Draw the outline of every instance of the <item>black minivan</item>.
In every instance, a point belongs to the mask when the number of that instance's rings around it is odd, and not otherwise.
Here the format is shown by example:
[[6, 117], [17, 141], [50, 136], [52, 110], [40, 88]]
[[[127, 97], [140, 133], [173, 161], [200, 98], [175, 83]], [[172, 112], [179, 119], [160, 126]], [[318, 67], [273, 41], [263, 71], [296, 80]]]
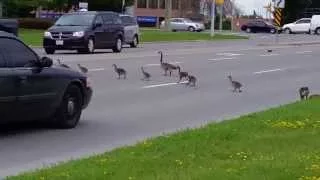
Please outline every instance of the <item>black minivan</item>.
[[94, 49], [111, 49], [115, 52], [121, 52], [124, 38], [124, 28], [119, 14], [115, 12], [109, 11], [87, 11], [83, 12], [76, 12], [68, 13], [60, 17], [55, 23], [52, 27], [51, 27], [44, 33], [43, 46], [47, 54], [53, 54], [57, 50], [76, 50], [80, 53], [94, 53]]

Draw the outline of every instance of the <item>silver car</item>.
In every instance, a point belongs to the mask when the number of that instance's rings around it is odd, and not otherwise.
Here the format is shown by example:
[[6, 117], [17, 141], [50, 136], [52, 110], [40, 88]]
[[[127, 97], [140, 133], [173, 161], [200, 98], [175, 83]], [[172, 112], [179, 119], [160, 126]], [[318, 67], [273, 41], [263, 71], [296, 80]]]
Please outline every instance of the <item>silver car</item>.
[[129, 44], [132, 47], [137, 47], [139, 43], [139, 39], [140, 35], [139, 26], [137, 21], [135, 17], [130, 15], [125, 14], [121, 14], [120, 17], [124, 26], [124, 42], [125, 44]]
[[[170, 30], [175, 31], [188, 31], [192, 32], [197, 31], [199, 32], [204, 30], [205, 28], [204, 24], [203, 23], [195, 22], [187, 18], [171, 18], [169, 21], [169, 26]], [[165, 21], [162, 21], [160, 25], [160, 28], [163, 29], [165, 28]]]

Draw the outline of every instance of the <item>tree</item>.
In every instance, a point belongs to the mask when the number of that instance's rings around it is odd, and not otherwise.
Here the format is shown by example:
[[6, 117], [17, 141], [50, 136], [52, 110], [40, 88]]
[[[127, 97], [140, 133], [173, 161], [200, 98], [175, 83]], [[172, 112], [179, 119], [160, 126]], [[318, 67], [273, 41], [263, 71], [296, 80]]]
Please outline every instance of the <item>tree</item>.
[[303, 13], [304, 12], [306, 8], [310, 7], [310, 5], [315, 4], [319, 4], [319, 0], [286, 0], [286, 2], [284, 12], [284, 17], [283, 15], [284, 21], [285, 23], [292, 22], [296, 20], [300, 17], [301, 13]]

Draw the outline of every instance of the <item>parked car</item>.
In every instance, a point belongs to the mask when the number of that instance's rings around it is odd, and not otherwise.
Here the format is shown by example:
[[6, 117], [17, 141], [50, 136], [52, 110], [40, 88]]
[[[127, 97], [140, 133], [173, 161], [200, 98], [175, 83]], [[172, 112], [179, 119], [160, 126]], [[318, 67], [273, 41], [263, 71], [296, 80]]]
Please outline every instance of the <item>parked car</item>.
[[275, 26], [269, 22], [264, 20], [253, 20], [251, 21], [250, 21], [246, 24], [242, 25], [241, 28], [242, 31], [246, 31], [248, 33], [253, 33], [262, 32], [271, 33], [273, 34], [277, 32], [277, 30]]
[[[188, 31], [192, 32], [197, 31], [199, 32], [204, 30], [205, 28], [204, 24], [203, 23], [195, 22], [187, 18], [171, 18], [169, 21], [169, 28], [173, 31]], [[162, 29], [166, 28], [165, 27], [165, 20], [161, 22], [160, 27]]]
[[310, 33], [310, 30], [311, 18], [304, 18], [300, 19], [292, 23], [286, 24], [282, 27], [283, 32], [288, 33], [286, 34], [297, 33]]
[[132, 47], [137, 47], [139, 43], [139, 39], [140, 35], [139, 26], [137, 21], [135, 17], [130, 15], [125, 14], [121, 14], [120, 17], [124, 26], [124, 43], [128, 44]]
[[0, 21], [0, 31], [2, 31], [14, 34], [16, 36], [18, 36], [18, 32], [19, 26], [18, 20], [14, 19], [7, 19], [1, 18]]
[[315, 34], [319, 35], [320, 33], [320, 15], [313, 15], [311, 19], [310, 28], [310, 32], [311, 34]]
[[79, 53], [94, 53], [94, 49], [111, 49], [115, 52], [121, 52], [124, 38], [124, 27], [121, 21], [119, 14], [114, 12], [108, 11], [101, 12], [95, 11], [85, 11], [83, 12], [74, 12], [66, 14], [60, 17], [55, 23], [52, 27], [51, 27], [44, 33], [43, 46], [47, 54], [53, 54], [57, 50], [78, 50]]
[[0, 123], [11, 123], [21, 121], [27, 122], [37, 120], [48, 120], [47, 122], [53, 123], [56, 127], [63, 128], [74, 128], [78, 123], [83, 110], [88, 107], [93, 91], [90, 85], [88, 77], [84, 74], [74, 70], [53, 64], [52, 60], [47, 57], [40, 58], [38, 54], [25, 44], [17, 37], [11, 34], [1, 31], [0, 35], [0, 115], [1, 119]]

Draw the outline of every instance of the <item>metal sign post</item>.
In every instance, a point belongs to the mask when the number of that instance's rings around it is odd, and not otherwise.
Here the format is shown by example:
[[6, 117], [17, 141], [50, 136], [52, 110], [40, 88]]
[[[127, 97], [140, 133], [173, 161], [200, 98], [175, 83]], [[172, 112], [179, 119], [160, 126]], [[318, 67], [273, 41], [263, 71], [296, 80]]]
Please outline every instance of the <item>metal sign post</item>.
[[283, 10], [285, 7], [285, 0], [273, 0], [274, 4], [274, 14], [273, 12], [274, 18], [274, 24], [276, 27], [277, 28], [276, 33], [277, 33], [276, 36], [275, 42], [278, 43], [279, 41], [279, 31], [281, 30], [282, 20], [283, 15], [282, 14]]
[[215, 8], [216, 0], [213, 0], [211, 10], [212, 8], [211, 13], [211, 29], [210, 33], [211, 31], [210, 36], [213, 37], [214, 35], [215, 28], [214, 30], [215, 24]]

